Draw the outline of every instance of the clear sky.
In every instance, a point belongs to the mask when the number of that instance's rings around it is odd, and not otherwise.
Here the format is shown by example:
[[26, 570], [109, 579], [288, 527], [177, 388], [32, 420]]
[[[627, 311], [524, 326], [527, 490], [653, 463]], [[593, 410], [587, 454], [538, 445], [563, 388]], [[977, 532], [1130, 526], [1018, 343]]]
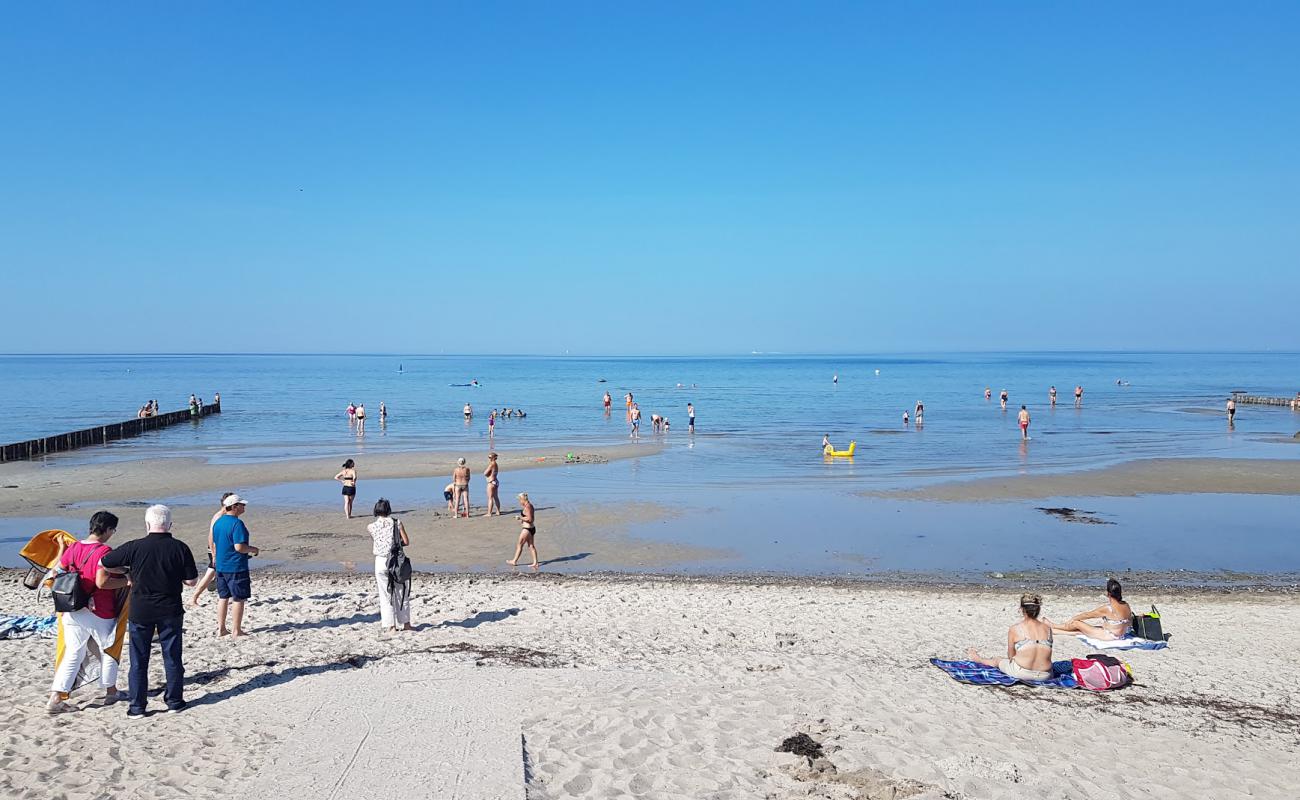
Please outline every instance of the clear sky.
[[1300, 349], [1300, 3], [755, 3], [207, 3], [8, 3], [0, 29], [0, 260], [4, 278], [0, 352], [349, 352], [649, 354], [1086, 349]]

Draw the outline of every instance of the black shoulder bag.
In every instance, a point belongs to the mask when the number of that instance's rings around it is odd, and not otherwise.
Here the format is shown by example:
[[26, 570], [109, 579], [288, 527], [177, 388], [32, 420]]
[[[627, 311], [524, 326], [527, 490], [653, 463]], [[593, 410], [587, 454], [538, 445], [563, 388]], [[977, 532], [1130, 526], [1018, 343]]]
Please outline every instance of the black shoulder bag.
[[60, 574], [54, 578], [51, 587], [51, 594], [56, 612], [73, 612], [84, 608], [89, 604], [90, 594], [83, 587], [80, 572], [81, 564], [74, 563], [74, 569]]

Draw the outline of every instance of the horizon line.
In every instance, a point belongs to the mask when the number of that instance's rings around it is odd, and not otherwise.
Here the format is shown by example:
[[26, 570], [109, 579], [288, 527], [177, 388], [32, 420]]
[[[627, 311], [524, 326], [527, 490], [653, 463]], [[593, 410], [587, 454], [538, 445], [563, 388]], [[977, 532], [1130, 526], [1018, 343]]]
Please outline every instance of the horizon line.
[[617, 359], [682, 358], [746, 358], [750, 357], [815, 358], [842, 358], [951, 355], [1007, 355], [1130, 354], [1177, 355], [1300, 355], [1300, 350], [1243, 349], [1071, 349], [1018, 350], [938, 349], [841, 352], [752, 351], [748, 352], [621, 354], [576, 353], [450, 353], [338, 351], [193, 351], [187, 352], [165, 351], [135, 352], [76, 351], [0, 353], [0, 357], [64, 357], [87, 356], [120, 357], [248, 357], [304, 356], [321, 357], [331, 356], [403, 358], [594, 358]]

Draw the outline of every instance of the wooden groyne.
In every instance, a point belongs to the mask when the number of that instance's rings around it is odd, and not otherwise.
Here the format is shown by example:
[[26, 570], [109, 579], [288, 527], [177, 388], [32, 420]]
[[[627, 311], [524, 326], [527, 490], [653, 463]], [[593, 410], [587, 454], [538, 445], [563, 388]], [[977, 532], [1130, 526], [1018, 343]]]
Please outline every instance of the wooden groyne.
[[85, 447], [105, 444], [111, 441], [132, 437], [151, 431], [220, 413], [220, 403], [200, 406], [197, 416], [192, 414], [189, 408], [150, 417], [132, 419], [127, 421], [0, 446], [0, 463], [37, 458], [47, 454], [68, 451]]
[[1267, 405], [1288, 407], [1292, 405], [1295, 398], [1258, 396], [1250, 395], [1242, 390], [1234, 390], [1231, 394], [1232, 398], [1236, 403], [1241, 404]]

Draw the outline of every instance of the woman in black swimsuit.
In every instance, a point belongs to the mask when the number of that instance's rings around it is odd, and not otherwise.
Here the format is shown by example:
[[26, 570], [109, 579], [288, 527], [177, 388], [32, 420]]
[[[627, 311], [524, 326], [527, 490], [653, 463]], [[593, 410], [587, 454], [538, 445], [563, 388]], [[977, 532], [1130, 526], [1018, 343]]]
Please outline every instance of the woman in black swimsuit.
[[345, 514], [348, 519], [352, 519], [352, 509], [356, 491], [357, 473], [353, 459], [348, 459], [343, 463], [342, 468], [333, 478], [342, 483], [342, 495], [344, 499], [344, 506]]
[[529, 547], [532, 557], [531, 567], [535, 570], [539, 568], [538, 555], [534, 540], [536, 531], [535, 520], [535, 510], [528, 497], [527, 493], [520, 493], [517, 497], [521, 504], [520, 520], [521, 526], [521, 531], [513, 559], [507, 562], [511, 566], [516, 566], [525, 546]]

